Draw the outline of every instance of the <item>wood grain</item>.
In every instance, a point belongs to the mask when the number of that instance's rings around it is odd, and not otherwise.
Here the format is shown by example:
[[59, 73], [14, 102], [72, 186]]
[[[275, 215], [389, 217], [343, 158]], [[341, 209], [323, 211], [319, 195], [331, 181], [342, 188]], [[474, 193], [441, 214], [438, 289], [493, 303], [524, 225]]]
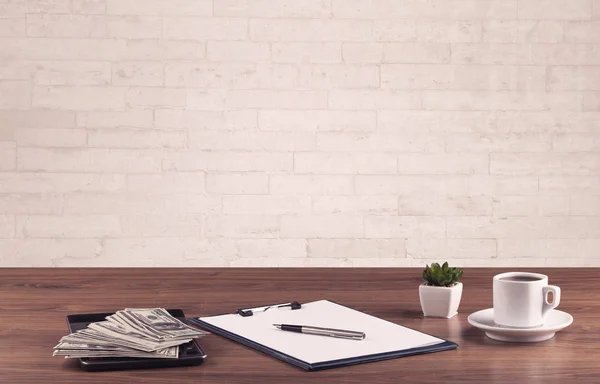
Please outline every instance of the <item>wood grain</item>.
[[[450, 320], [423, 318], [418, 297], [421, 269], [416, 269], [163, 269], [0, 269], [0, 383], [192, 383], [453, 383], [599, 383], [600, 305], [596, 288], [600, 269], [536, 269], [549, 276], [550, 282], [563, 288], [560, 309], [574, 315], [574, 323], [551, 340], [536, 344], [507, 344], [487, 339], [483, 332], [469, 325], [466, 319], [470, 313], [492, 306], [492, 276], [506, 269], [465, 269], [463, 296], [458, 316]], [[80, 370], [73, 361], [51, 356], [52, 348], [67, 331], [65, 317], [70, 314], [114, 311], [127, 307], [162, 307], [183, 309], [188, 317], [224, 313], [240, 308], [295, 300], [306, 302], [325, 298], [336, 301], [365, 312], [459, 343], [459, 349], [439, 353], [391, 360], [317, 372], [307, 372], [215, 335], [208, 336], [200, 342], [208, 354], [207, 363], [196, 367], [90, 373]]]

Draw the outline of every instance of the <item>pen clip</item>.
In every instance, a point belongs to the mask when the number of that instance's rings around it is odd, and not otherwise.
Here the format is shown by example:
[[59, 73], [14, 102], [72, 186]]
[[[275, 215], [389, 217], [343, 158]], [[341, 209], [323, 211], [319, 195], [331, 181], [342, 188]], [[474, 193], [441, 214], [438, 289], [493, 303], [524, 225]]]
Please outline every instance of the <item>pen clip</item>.
[[247, 309], [239, 309], [235, 312], [243, 317], [253, 316], [254, 312], [265, 312], [270, 309], [275, 308], [280, 308], [289, 307], [293, 310], [301, 309], [301, 305], [298, 301], [294, 301], [289, 303], [272, 305], [263, 307], [259, 307]]

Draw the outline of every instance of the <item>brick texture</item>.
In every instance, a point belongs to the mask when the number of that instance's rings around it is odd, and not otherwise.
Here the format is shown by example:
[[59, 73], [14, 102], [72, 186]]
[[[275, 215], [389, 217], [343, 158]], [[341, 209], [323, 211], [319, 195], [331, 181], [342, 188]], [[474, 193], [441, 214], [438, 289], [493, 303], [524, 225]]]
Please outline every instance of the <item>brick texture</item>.
[[158, 266], [405, 267], [446, 260], [463, 266], [536, 267], [598, 265], [600, 240], [600, 0], [402, 0], [165, 0], [0, 0], [0, 266], [80, 267]]

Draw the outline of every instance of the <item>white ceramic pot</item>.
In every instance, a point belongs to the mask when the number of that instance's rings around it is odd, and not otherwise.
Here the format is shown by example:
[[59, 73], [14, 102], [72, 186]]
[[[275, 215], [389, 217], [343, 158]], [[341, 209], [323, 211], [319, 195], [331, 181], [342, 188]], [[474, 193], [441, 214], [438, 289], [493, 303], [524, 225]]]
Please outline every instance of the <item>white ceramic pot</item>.
[[463, 285], [461, 282], [457, 282], [454, 286], [448, 287], [429, 286], [424, 283], [419, 286], [419, 294], [422, 311], [426, 317], [435, 317], [450, 318], [456, 315], [458, 310], [462, 295]]

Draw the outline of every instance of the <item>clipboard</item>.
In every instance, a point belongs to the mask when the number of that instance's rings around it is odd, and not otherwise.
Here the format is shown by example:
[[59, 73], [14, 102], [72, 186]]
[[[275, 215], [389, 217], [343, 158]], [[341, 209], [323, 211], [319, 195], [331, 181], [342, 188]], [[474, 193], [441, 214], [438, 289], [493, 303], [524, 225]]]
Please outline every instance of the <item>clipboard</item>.
[[[329, 300], [322, 300], [302, 304], [295, 302], [245, 309], [239, 309], [234, 313], [207, 317], [191, 318], [188, 321], [208, 331], [257, 350], [267, 355], [308, 371], [314, 371], [450, 350], [459, 347], [456, 343], [381, 319]], [[359, 341], [281, 331], [272, 326], [276, 323], [300, 324], [362, 331], [366, 333], [366, 339]]]

